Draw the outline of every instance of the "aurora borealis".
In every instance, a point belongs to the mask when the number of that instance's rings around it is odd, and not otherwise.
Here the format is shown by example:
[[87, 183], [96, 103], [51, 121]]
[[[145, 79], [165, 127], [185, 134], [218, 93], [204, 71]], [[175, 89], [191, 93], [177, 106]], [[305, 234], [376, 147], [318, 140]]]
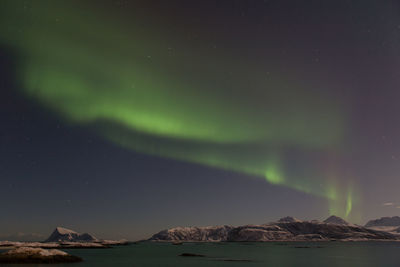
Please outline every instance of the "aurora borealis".
[[[42, 120], [58, 120], [56, 124], [94, 139], [103, 147], [145, 156], [148, 162], [144, 165], [154, 166], [165, 160], [213, 173], [224, 173], [241, 177], [238, 186], [246, 197], [253, 194], [248, 184], [262, 180], [262, 186], [311, 199], [320, 209], [316, 216], [334, 214], [358, 223], [365, 217], [364, 206], [373, 187], [365, 174], [359, 167], [377, 162], [365, 156], [378, 155], [379, 149], [372, 147], [370, 137], [387, 140], [389, 135], [382, 118], [398, 110], [391, 101], [398, 95], [394, 85], [398, 76], [386, 74], [398, 67], [400, 23], [388, 4], [377, 9], [371, 0], [360, 10], [358, 4], [348, 7], [345, 1], [321, 5], [316, 1], [300, 4], [275, 1], [208, 1], [190, 4], [183, 1], [172, 1], [169, 5], [160, 1], [7, 1], [0, 2], [0, 45], [12, 67], [2, 74], [7, 80], [7, 97], [21, 99], [18, 105], [32, 106], [45, 114]], [[372, 16], [375, 12], [386, 12], [385, 18], [365, 19], [365, 13]], [[118, 183], [119, 175], [101, 176], [95, 183], [109, 179]], [[167, 182], [172, 173], [157, 177], [155, 183]], [[381, 101], [376, 101], [374, 86], [381, 87]], [[398, 155], [386, 148], [391, 164]], [[392, 173], [382, 175], [381, 180], [392, 181]], [[119, 171], [125, 167], [109, 164], [108, 168]], [[192, 180], [188, 174], [178, 179]], [[213, 183], [223, 183], [215, 176]], [[379, 170], [393, 169], [380, 165]], [[85, 196], [79, 196], [80, 202], [85, 202]]]

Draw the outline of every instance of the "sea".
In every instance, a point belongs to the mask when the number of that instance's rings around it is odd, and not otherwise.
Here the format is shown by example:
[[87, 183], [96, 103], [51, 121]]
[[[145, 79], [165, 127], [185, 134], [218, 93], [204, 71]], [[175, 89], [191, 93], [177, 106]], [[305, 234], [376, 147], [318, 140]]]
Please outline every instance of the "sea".
[[[17, 266], [55, 266], [60, 267], [67, 266], [71, 267], [92, 266], [119, 266], [158, 267], [162, 266], [173, 267], [193, 267], [208, 266], [212, 267], [259, 266], [283, 267], [290, 266], [308, 267], [313, 266], [332, 267], [330, 266], [351, 267], [384, 266], [382, 267], [400, 266], [400, 242], [279, 242], [257, 243], [184, 243], [180, 245], [165, 243], [142, 242], [140, 243], [114, 247], [109, 249], [69, 249], [64, 251], [80, 257], [85, 261], [80, 263], [58, 264], [54, 265], [44, 264], [35, 265], [19, 264]], [[192, 256], [180, 256], [185, 253]], [[17, 265], [1, 265], [5, 266], [15, 266]]]

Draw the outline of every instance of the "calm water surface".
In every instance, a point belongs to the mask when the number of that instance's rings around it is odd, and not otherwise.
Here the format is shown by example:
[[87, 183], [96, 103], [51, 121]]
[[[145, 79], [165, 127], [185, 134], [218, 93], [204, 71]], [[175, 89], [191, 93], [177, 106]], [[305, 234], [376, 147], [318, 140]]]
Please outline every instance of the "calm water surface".
[[[217, 267], [230, 266], [281, 266], [321, 266], [325, 267], [336, 266], [346, 267], [363, 266], [400, 266], [400, 243], [394, 242], [353, 242], [341, 243], [337, 242], [299, 243], [186, 243], [182, 245], [175, 245], [160, 243], [143, 243], [106, 249], [76, 249], [64, 250], [85, 260], [81, 263], [48, 265], [16, 265], [20, 266], [56, 266], [60, 267], [67, 266], [73, 267], [88, 266], [134, 266], [143, 267], [169, 266], [173, 267], [186, 266], [194, 267], [201, 266], [213, 266]], [[183, 253], [193, 253], [206, 255], [206, 257], [185, 257], [177, 256]], [[15, 265], [1, 265], [5, 266], [17, 266]], [[238, 260], [249, 260], [247, 261], [236, 261]]]

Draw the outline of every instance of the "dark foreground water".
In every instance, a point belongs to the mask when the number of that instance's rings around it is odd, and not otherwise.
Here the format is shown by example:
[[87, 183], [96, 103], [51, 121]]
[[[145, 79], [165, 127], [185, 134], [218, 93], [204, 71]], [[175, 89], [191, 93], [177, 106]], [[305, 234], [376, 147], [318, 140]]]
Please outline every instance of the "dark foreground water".
[[[199, 266], [269, 266], [283, 267], [288, 266], [321, 266], [325, 267], [336, 266], [347, 267], [364, 266], [400, 266], [400, 242], [351, 242], [345, 243], [339, 242], [307, 243], [294, 243], [186, 243], [182, 245], [175, 245], [163, 243], [143, 243], [106, 249], [75, 249], [65, 250], [69, 253], [83, 258], [84, 262], [80, 263], [49, 265], [28, 265], [32, 266], [56, 266], [60, 267], [67, 266], [73, 267], [88, 266], [142, 266], [147, 267], [169, 266], [173, 267], [186, 266], [194, 267]], [[202, 254], [207, 257], [180, 257], [181, 253], [189, 253]]]

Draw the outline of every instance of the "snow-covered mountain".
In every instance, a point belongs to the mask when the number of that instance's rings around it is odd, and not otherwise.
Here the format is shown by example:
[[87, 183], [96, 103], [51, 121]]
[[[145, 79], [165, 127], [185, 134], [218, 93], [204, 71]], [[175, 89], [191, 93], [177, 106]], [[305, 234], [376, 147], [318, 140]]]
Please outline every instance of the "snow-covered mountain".
[[177, 227], [162, 231], [153, 236], [151, 240], [159, 240], [172, 241], [185, 240], [208, 241], [208, 242], [225, 240], [229, 232], [235, 227], [223, 225], [225, 226], [218, 226], [196, 227]]
[[278, 220], [278, 222], [299, 222], [301, 221], [296, 218], [289, 216], [285, 216], [287, 217], [284, 217]]
[[349, 223], [343, 219], [337, 216], [333, 215], [327, 218], [327, 219], [322, 222], [326, 223], [342, 225], [350, 225], [350, 223]]
[[399, 216], [395, 216], [393, 217], [382, 217], [379, 219], [372, 220], [368, 221], [365, 227], [369, 227], [384, 226], [400, 226], [400, 218]]
[[337, 217], [327, 219], [328, 222], [310, 221], [301, 221], [290, 217], [286, 217], [276, 222], [260, 225], [248, 225], [236, 227], [228, 226], [198, 227], [178, 227], [162, 231], [154, 235], [149, 239], [152, 241], [191, 241], [195, 242], [204, 241], [228, 241], [237, 242], [284, 241], [320, 241], [341, 240], [345, 241], [356, 240], [400, 240], [400, 235], [366, 228], [361, 226], [352, 225]]
[[57, 227], [50, 236], [45, 242], [93, 242], [98, 240], [97, 238], [87, 233], [85, 233], [81, 234], [69, 229], [61, 227]]

